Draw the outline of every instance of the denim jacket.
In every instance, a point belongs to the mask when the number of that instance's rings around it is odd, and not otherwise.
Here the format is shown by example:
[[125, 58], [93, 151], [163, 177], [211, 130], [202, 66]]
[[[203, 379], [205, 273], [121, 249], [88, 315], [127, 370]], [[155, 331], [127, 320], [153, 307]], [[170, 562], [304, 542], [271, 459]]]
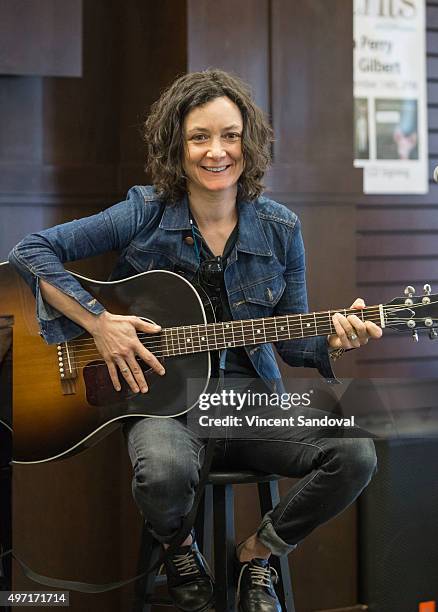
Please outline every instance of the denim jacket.
[[[104, 311], [104, 307], [80, 285], [78, 281], [63, 268], [63, 263], [93, 256], [112, 250], [122, 251], [111, 279], [123, 278], [131, 274], [133, 267], [138, 273], [157, 268], [183, 274], [190, 281], [196, 274], [199, 264], [193, 247], [184, 240], [190, 231], [189, 213], [187, 197], [175, 204], [168, 204], [159, 198], [152, 186], [135, 186], [128, 191], [127, 199], [93, 216], [73, 221], [26, 236], [10, 253], [9, 260], [31, 287], [36, 299], [38, 320], [42, 335], [49, 344], [69, 340], [83, 333], [82, 329], [43, 300], [39, 287], [39, 279], [42, 278], [76, 300], [87, 310], [97, 315]], [[224, 277], [231, 312], [234, 319], [246, 319], [308, 312], [305, 272], [305, 256], [298, 217], [286, 207], [265, 197], [261, 197], [252, 202], [238, 201], [239, 225], [236, 244], [229, 257]], [[283, 360], [291, 366], [316, 367], [325, 378], [335, 381], [328, 354], [326, 336], [276, 342], [276, 347]], [[246, 347], [247, 353], [259, 375], [272, 390], [280, 391], [284, 389], [272, 344], [268, 343]]]

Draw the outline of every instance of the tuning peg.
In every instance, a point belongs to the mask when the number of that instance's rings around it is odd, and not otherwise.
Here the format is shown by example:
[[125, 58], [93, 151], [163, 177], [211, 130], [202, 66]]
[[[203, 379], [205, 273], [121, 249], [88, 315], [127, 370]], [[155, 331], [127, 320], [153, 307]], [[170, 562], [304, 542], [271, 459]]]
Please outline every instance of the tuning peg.
[[438, 333], [436, 329], [437, 328], [431, 328], [429, 332], [429, 338], [432, 340], [434, 340], [438, 338]]
[[428, 305], [430, 302], [431, 286], [430, 284], [425, 284], [423, 288], [425, 293], [425, 294], [422, 299], [422, 304]]
[[417, 330], [414, 330], [412, 333], [412, 337], [413, 341], [418, 342], [419, 340], [418, 334]]
[[415, 293], [415, 288], [411, 286], [407, 286], [404, 291], [404, 293], [407, 297], [408, 296], [404, 303], [408, 306], [414, 305], [413, 304], [412, 296], [413, 297]]

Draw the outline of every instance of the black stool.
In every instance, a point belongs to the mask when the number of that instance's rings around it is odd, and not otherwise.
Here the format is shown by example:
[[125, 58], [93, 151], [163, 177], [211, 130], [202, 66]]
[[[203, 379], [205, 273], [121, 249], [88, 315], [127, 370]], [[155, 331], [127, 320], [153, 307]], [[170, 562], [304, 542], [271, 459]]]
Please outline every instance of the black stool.
[[[205, 490], [204, 498], [199, 507], [195, 527], [198, 546], [212, 569], [214, 565], [216, 601], [215, 612], [235, 612], [235, 589], [233, 573], [233, 562], [235, 545], [233, 484], [242, 484], [257, 483], [261, 515], [271, 510], [279, 502], [278, 481], [283, 477], [276, 475], [259, 473], [251, 471], [243, 472], [211, 472]], [[137, 583], [133, 612], [151, 612], [151, 604], [172, 605], [170, 600], [154, 596], [153, 592], [156, 585], [165, 583], [165, 576], [150, 576]], [[278, 558], [273, 556], [269, 562], [277, 571], [279, 578], [276, 590], [284, 611], [295, 612], [288, 561], [286, 556]], [[145, 526], [143, 530], [139, 562], [139, 573], [146, 567], [150, 566], [158, 557], [160, 549]], [[212, 562], [212, 532], [214, 539], [214, 564]]]

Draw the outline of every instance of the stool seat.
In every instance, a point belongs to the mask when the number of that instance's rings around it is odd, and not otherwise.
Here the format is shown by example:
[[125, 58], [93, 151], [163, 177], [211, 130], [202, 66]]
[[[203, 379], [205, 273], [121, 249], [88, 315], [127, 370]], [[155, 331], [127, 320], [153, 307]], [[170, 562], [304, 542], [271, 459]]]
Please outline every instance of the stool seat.
[[284, 478], [283, 476], [252, 471], [211, 471], [207, 480], [208, 484], [215, 485], [242, 484], [259, 483], [277, 481]]

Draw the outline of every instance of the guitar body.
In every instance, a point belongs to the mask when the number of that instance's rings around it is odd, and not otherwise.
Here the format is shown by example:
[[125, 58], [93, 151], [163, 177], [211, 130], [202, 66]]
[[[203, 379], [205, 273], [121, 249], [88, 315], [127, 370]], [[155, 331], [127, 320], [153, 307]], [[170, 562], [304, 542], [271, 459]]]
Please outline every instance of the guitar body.
[[[64, 457], [82, 450], [108, 433], [123, 419], [134, 416], [168, 417], [182, 415], [196, 405], [200, 394], [206, 391], [211, 379], [213, 359], [208, 351], [160, 358], [166, 370], [165, 376], [159, 376], [142, 364], [150, 391], [146, 394], [133, 394], [123, 380], [121, 392], [114, 391], [105, 363], [98, 356], [91, 338], [85, 334], [78, 340], [62, 345], [63, 374], [60, 370], [59, 349], [56, 345], [47, 345], [40, 336], [35, 314], [35, 301], [29, 288], [8, 264], [1, 264], [0, 269], [1, 312], [14, 315], [13, 340], [13, 411], [14, 461], [22, 463], [40, 462]], [[109, 282], [92, 281], [76, 275], [84, 287], [110, 311], [118, 314], [139, 316], [165, 327], [203, 324], [207, 322], [206, 311], [198, 293], [185, 279], [171, 272], [151, 271], [121, 281]]]

